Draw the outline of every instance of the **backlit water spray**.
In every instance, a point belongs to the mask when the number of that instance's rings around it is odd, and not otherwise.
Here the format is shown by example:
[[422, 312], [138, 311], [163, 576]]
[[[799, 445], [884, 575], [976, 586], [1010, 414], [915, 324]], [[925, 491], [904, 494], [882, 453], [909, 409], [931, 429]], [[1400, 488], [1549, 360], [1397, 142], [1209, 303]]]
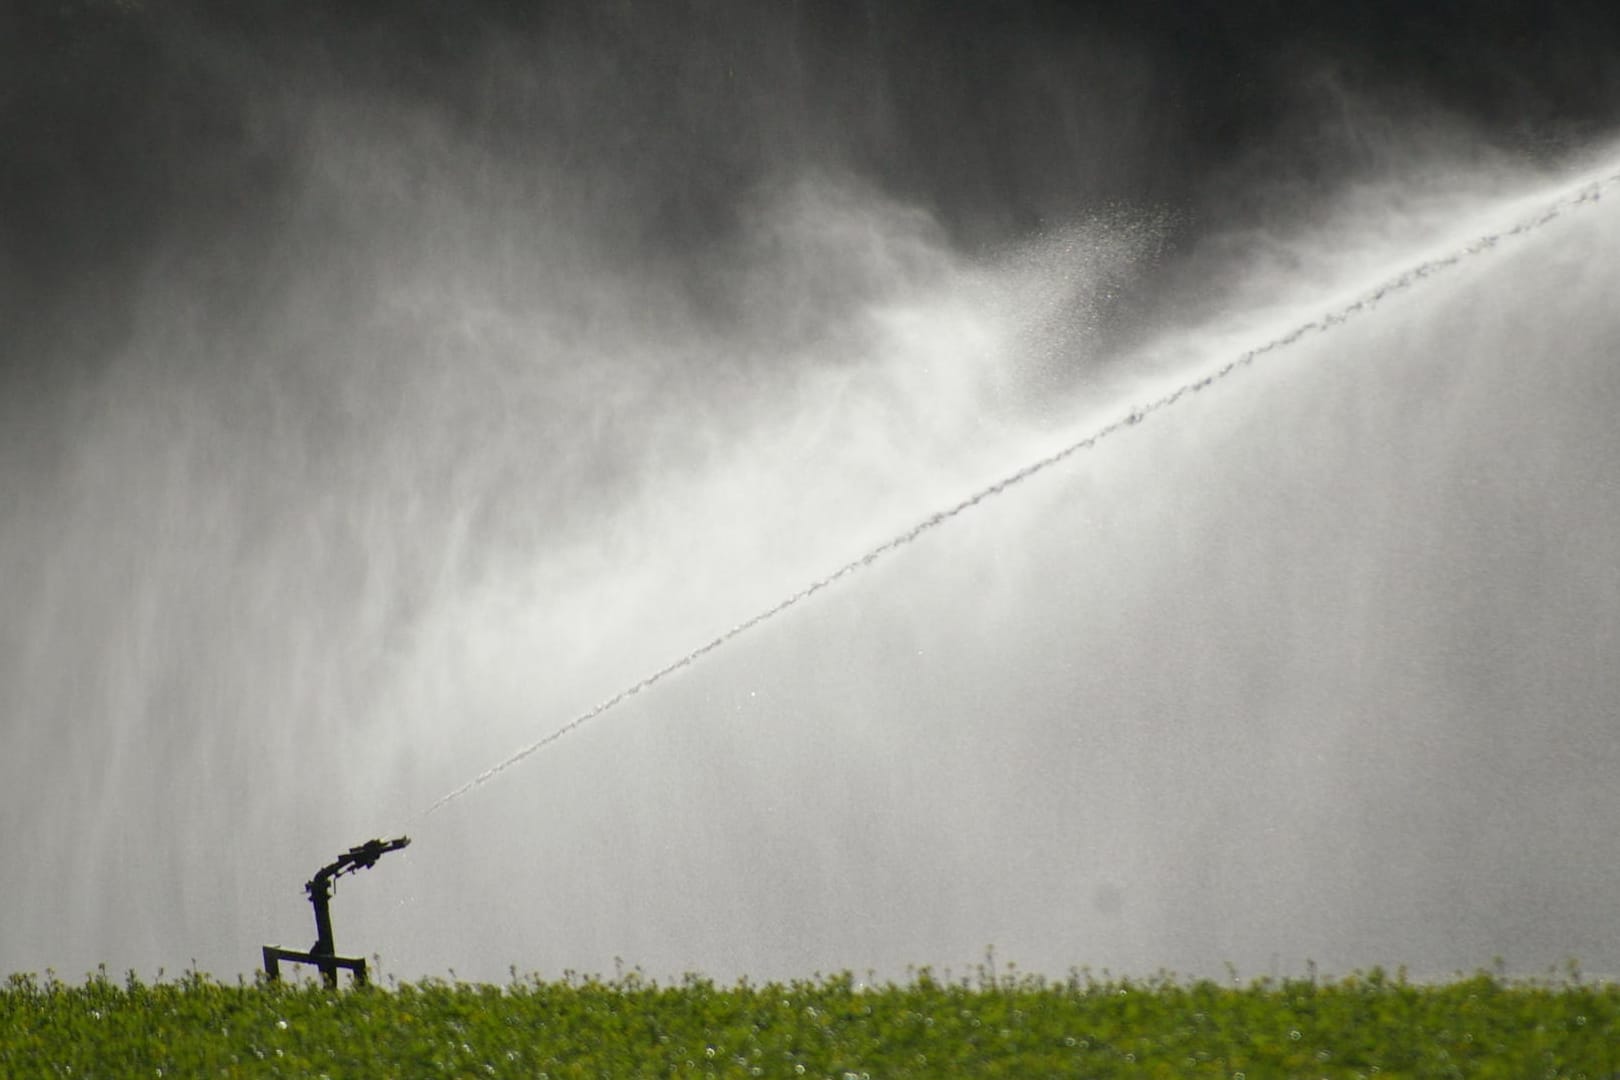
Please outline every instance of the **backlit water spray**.
[[1462, 248], [1412, 265], [1341, 307], [1245, 351], [1212, 372], [1182, 384], [1082, 438], [1003, 477], [944, 510], [933, 513], [910, 528], [833, 571], [607, 699], [438, 799], [425, 812], [429, 813], [462, 796], [592, 720], [758, 626], [919, 538], [925, 533], [1122, 430], [1172, 406], [1186, 396], [1205, 390], [1269, 353], [1288, 347], [1310, 334], [1325, 333], [1355, 317], [1371, 312], [1382, 300], [1476, 256], [1493, 251], [1500, 242], [1521, 237], [1586, 204], [1595, 204], [1607, 189], [1620, 182], [1620, 172], [1579, 184], [1572, 192], [1556, 198], [1532, 216], [1476, 238]]

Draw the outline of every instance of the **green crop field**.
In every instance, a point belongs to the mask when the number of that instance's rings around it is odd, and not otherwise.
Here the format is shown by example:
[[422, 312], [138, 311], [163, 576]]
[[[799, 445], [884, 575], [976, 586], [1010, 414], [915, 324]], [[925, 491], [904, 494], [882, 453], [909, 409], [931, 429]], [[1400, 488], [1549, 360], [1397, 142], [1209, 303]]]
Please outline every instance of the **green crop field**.
[[505, 986], [436, 981], [331, 991], [319, 985], [221, 984], [199, 973], [153, 983], [93, 975], [81, 985], [14, 974], [0, 991], [0, 1075], [14, 1080], [36, 1077], [605, 1077], [634, 1076], [876, 1078], [899, 1077], [1501, 1077], [1507, 1080], [1615, 1076], [1620, 1069], [1620, 988], [1610, 984], [1514, 982], [1484, 974], [1440, 984], [1418, 984], [1377, 971], [1336, 980], [1265, 980], [1242, 986], [1162, 979], [1135, 981], [1079, 975], [1059, 982], [980, 971], [976, 978], [952, 980], [920, 972], [906, 983], [866, 987], [848, 975], [784, 984], [722, 986], [694, 977], [666, 986], [632, 975], [612, 979], [516, 980]]

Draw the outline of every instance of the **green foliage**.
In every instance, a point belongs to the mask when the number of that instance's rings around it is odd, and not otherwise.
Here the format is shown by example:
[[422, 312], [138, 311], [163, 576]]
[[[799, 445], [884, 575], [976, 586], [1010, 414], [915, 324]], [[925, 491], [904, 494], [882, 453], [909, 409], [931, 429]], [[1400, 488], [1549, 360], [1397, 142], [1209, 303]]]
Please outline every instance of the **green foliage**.
[[950, 1076], [1199, 1077], [1598, 1077], [1620, 1071], [1620, 989], [1612, 985], [1513, 983], [1486, 974], [1441, 985], [1416, 985], [1376, 970], [1337, 981], [1269, 980], [1238, 987], [1208, 982], [1100, 980], [1079, 973], [1063, 982], [981, 972], [975, 980], [949, 981], [923, 969], [906, 985], [861, 986], [849, 975], [783, 984], [720, 986], [696, 977], [664, 986], [634, 974], [614, 979], [516, 980], [504, 987], [437, 980], [334, 992], [317, 985], [220, 984], [193, 972], [174, 982], [142, 983], [132, 972], [120, 986], [99, 972], [80, 986], [15, 974], [0, 989], [0, 1075], [8, 1077], [485, 1077], [564, 1078], [636, 1076], [873, 1078]]

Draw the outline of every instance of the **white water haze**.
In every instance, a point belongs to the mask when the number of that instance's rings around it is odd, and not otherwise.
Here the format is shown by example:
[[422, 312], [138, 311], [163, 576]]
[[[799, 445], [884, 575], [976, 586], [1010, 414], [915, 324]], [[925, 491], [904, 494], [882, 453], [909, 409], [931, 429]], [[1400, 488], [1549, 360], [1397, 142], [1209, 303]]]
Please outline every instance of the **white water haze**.
[[[401, 976], [642, 969], [759, 978], [972, 965], [988, 945], [1026, 970], [1245, 972], [1406, 964], [1417, 972], [1562, 963], [1620, 971], [1610, 909], [1620, 881], [1619, 657], [1620, 163], [1537, 169], [1481, 154], [1345, 184], [1267, 230], [1237, 225], [1170, 253], [1162, 208], [1109, 208], [988, 253], [964, 250], [929, 212], [838, 168], [798, 169], [753, 188], [742, 231], [688, 257], [624, 258], [562, 164], [483, 157], [425, 118], [329, 103], [308, 113], [298, 190], [264, 249], [165, 248], [142, 276], [137, 319], [106, 364], [8, 407], [0, 448], [0, 707], [7, 749], [0, 761], [0, 970], [252, 971], [263, 943], [302, 947], [313, 937], [302, 882], [350, 844], [409, 831], [414, 845], [343, 884], [334, 903], [337, 946]], [[1118, 295], [1157, 274], [1128, 334], [1111, 322]], [[243, 259], [273, 268], [240, 296], [228, 284]], [[617, 695], [724, 636], [726, 640], [632, 695]], [[589, 716], [519, 762], [512, 755]]]

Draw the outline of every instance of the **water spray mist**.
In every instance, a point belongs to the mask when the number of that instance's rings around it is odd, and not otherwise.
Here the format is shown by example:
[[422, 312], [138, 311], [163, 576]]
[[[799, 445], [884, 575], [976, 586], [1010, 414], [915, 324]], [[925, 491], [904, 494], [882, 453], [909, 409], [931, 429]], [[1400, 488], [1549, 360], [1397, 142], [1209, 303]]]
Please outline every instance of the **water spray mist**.
[[1224, 380], [1268, 354], [1283, 350], [1307, 337], [1323, 334], [1373, 310], [1383, 301], [1476, 257], [1495, 251], [1500, 243], [1531, 234], [1571, 210], [1596, 204], [1608, 189], [1620, 183], [1620, 172], [1606, 172], [1598, 178], [1585, 181], [1508, 226], [1484, 233], [1461, 247], [1413, 265], [1384, 280], [1352, 300], [1245, 351], [1197, 379], [1187, 381], [1054, 452], [1020, 468], [905, 530], [608, 698], [542, 738], [526, 746], [439, 798], [421, 813], [428, 815], [482, 786], [510, 768], [628, 700], [779, 615], [916, 540], [932, 530], [1083, 451]]

